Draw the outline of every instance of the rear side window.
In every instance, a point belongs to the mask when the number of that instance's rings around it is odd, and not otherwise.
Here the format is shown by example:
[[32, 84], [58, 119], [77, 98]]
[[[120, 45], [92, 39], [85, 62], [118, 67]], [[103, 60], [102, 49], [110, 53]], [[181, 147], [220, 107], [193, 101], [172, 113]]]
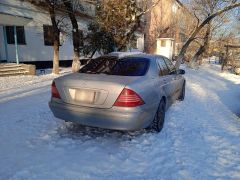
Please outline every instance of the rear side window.
[[100, 74], [102, 73], [110, 75], [129, 76], [143, 76], [146, 74], [149, 67], [149, 59], [140, 57], [129, 57], [121, 59], [117, 59], [116, 57], [109, 57], [105, 56], [107, 57], [101, 57], [92, 60], [79, 71], [81, 73], [96, 74]]

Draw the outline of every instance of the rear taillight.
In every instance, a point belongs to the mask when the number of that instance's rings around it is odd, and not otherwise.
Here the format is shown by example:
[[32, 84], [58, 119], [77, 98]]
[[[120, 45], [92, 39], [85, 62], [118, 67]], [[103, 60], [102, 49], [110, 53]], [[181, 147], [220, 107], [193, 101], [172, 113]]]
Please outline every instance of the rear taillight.
[[135, 92], [133, 90], [124, 88], [120, 95], [119, 96], [114, 104], [114, 106], [127, 107], [134, 107], [139, 106], [144, 104], [144, 102], [140, 96]]
[[61, 99], [60, 95], [57, 89], [54, 81], [52, 83], [51, 91], [52, 97], [56, 98]]

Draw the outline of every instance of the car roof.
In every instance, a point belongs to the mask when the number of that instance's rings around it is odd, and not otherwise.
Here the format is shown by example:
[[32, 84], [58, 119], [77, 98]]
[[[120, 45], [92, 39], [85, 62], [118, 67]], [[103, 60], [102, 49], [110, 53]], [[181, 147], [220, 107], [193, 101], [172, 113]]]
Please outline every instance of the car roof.
[[120, 58], [119, 59], [124, 57], [136, 55], [144, 54], [146, 53], [140, 52], [112, 52], [106, 55], [108, 56], [112, 56]]
[[151, 60], [155, 60], [157, 56], [158, 57], [162, 57], [163, 59], [163, 56], [159, 55], [152, 54], [148, 54], [141, 52], [114, 52], [110, 53], [106, 55], [103, 56], [108, 57], [113, 57], [113, 58], [115, 57], [119, 59], [123, 59], [129, 57], [136, 57], [147, 58]]
[[100, 56], [100, 57], [104, 57], [112, 59], [112, 58], [114, 59], [118, 58], [116, 59], [124, 59], [128, 57], [135, 57], [148, 58], [150, 60], [155, 60], [157, 58], [167, 58], [161, 55], [151, 54], [149, 54], [141, 52], [111, 52], [113, 53], [108, 53], [110, 54]]

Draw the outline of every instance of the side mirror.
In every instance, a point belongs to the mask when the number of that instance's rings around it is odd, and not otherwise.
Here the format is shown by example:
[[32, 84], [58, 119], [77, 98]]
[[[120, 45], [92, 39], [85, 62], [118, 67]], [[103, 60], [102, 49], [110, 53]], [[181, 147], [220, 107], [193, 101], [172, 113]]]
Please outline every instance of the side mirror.
[[183, 74], [181, 75], [185, 74], [185, 70], [181, 69], [177, 70], [178, 72], [178, 74]]
[[175, 70], [170, 73], [172, 75], [183, 74], [181, 75], [185, 74], [185, 70], [179, 69], [177, 70]]

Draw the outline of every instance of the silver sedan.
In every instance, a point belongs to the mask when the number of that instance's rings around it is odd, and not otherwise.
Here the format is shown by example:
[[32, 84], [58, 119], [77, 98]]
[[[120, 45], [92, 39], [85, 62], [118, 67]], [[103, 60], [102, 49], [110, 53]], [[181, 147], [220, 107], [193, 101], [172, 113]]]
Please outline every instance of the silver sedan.
[[52, 96], [49, 105], [55, 117], [84, 125], [103, 128], [121, 130], [136, 130], [149, 127], [158, 132], [163, 128], [165, 112], [176, 99], [183, 100], [185, 95], [185, 80], [183, 76], [185, 70], [176, 70], [171, 61], [162, 56], [145, 54], [144, 53], [134, 54], [114, 53], [91, 60], [77, 72], [54, 79], [52, 86]]

